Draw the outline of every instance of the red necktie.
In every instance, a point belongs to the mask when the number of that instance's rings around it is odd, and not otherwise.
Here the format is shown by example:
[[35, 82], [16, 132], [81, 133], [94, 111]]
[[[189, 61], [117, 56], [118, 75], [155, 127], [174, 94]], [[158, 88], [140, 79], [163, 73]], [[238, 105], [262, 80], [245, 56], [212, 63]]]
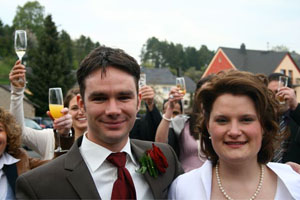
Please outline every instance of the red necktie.
[[124, 152], [120, 152], [116, 153], [111, 153], [107, 158], [107, 160], [117, 167], [118, 167], [118, 177], [116, 181], [114, 182], [111, 199], [136, 199], [136, 193], [133, 181], [129, 172], [125, 167], [126, 159], [126, 153]]

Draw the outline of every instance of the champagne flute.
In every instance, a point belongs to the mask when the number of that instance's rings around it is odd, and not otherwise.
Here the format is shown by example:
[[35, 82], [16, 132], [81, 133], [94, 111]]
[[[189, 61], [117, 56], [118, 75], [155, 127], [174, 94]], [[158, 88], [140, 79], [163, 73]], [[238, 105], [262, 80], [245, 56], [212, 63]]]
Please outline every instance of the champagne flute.
[[[64, 106], [63, 105], [63, 100], [62, 89], [60, 88], [49, 88], [49, 108], [51, 115], [54, 119], [57, 119], [64, 115], [61, 112]], [[56, 149], [55, 148], [55, 152], [64, 152], [67, 150], [62, 150], [60, 142], [60, 138], [59, 134], [55, 128], [54, 131], [56, 138], [57, 136], [57, 141], [58, 145]]]
[[[15, 51], [20, 61], [21, 62], [22, 62], [22, 58], [25, 54], [27, 46], [27, 38], [26, 31], [24, 30], [16, 30], [15, 33], [14, 43]], [[22, 83], [25, 81], [21, 78], [19, 78], [18, 82]]]
[[15, 51], [20, 61], [22, 62], [22, 59], [25, 54], [27, 46], [27, 38], [26, 31], [24, 30], [16, 30], [15, 33], [14, 43]]
[[[179, 92], [184, 95], [186, 94], [186, 86], [184, 77], [177, 77], [176, 80], [176, 87], [179, 88]], [[183, 111], [182, 114], [184, 114], [184, 102], [182, 98], [181, 103], [183, 108], [182, 111]]]
[[[286, 76], [279, 76], [278, 86], [278, 90], [282, 87], [287, 87], [288, 83], [288, 77]], [[280, 104], [285, 104], [285, 100], [283, 96], [277, 96]]]
[[176, 80], [176, 85], [178, 89], [179, 87], [179, 92], [183, 94], [184, 96], [186, 93], [186, 88], [185, 81], [184, 77], [177, 77]]
[[145, 73], [141, 73], [140, 76], [139, 84], [139, 88], [141, 88], [146, 85], [146, 74]]

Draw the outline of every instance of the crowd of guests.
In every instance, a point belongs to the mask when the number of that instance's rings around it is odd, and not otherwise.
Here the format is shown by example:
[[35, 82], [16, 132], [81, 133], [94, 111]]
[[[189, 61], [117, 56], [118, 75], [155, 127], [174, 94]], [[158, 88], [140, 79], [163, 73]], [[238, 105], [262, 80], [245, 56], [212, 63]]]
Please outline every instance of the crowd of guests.
[[[176, 86], [170, 90], [169, 98], [164, 101], [162, 115], [154, 103], [155, 91], [148, 85], [139, 88], [140, 67], [134, 58], [127, 54], [123, 50], [100, 46], [91, 52], [82, 62], [77, 72], [78, 87], [69, 90], [64, 99], [63, 116], [53, 121], [53, 129], [35, 130], [25, 126], [24, 121], [23, 101], [26, 84], [26, 68], [20, 61], [16, 62], [9, 75], [11, 83], [11, 101], [10, 112], [0, 109], [0, 199], [146, 199], [300, 199], [300, 106], [296, 99], [296, 95], [291, 85], [278, 89], [279, 74], [271, 74], [268, 78], [264, 75], [232, 70], [223, 72], [200, 79], [195, 90], [194, 102], [190, 113], [184, 114], [182, 101], [183, 95]], [[41, 159], [30, 158], [21, 147], [21, 142], [40, 155]], [[58, 137], [61, 142], [62, 148], [69, 151], [63, 155], [55, 153]], [[146, 114], [140, 117], [138, 112], [142, 102], [146, 103]], [[284, 105], [279, 104], [275, 96], [281, 96], [286, 100]]]

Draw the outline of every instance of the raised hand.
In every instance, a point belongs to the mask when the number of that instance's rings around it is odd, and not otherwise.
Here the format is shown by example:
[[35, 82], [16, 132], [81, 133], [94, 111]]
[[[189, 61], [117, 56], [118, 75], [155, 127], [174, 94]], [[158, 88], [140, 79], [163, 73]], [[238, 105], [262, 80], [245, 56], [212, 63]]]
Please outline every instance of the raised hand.
[[[11, 71], [10, 71], [9, 75], [9, 79], [11, 83], [14, 87], [21, 88], [25, 87], [26, 79], [26, 69], [24, 65], [22, 65], [20, 60], [17, 60], [15, 64]], [[19, 81], [19, 80], [23, 80], [24, 81]]]

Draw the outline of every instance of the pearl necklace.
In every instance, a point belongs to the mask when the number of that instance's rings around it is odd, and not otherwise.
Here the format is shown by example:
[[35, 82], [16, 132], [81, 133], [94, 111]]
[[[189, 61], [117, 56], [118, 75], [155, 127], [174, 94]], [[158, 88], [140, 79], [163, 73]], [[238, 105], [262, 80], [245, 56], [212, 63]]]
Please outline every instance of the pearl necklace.
[[[219, 163], [217, 163], [215, 172], [216, 172], [217, 183], [220, 190], [223, 194], [227, 200], [232, 200], [234, 199], [230, 197], [225, 191], [222, 185], [221, 180], [219, 174]], [[257, 196], [261, 189], [263, 183], [264, 173], [264, 169], [262, 164], [261, 166], [261, 170], [259, 183], [257, 188], [255, 192], [251, 197], [250, 200], [254, 200]]]

